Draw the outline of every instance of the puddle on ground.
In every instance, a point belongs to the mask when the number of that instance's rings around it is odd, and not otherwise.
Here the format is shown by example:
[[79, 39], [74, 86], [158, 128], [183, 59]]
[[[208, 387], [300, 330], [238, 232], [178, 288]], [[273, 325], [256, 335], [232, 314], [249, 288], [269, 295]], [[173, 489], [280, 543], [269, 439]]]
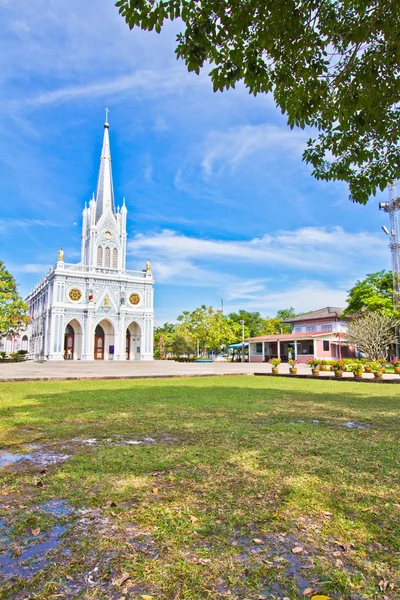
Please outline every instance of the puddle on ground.
[[29, 453], [13, 454], [6, 451], [0, 451], [0, 468], [22, 461], [28, 461], [35, 464], [45, 466], [53, 465], [68, 459], [72, 455], [50, 451], [43, 449], [37, 449], [41, 446], [35, 446], [33, 452]]
[[41, 504], [39, 507], [40, 511], [58, 518], [70, 515], [73, 511], [73, 509], [66, 500], [54, 500]]
[[[154, 438], [147, 436], [142, 437], [144, 438], [130, 439], [122, 439], [118, 437], [114, 438], [109, 438], [105, 439], [101, 438], [91, 438], [85, 439], [75, 438], [71, 441], [75, 443], [80, 443], [89, 446], [109, 445], [113, 446], [136, 445], [145, 445], [156, 444], [157, 442]], [[177, 441], [177, 438], [171, 438], [166, 436], [160, 440], [160, 443], [170, 442], [173, 441]]]
[[[310, 552], [301, 544], [296, 539], [293, 535], [287, 535], [280, 533], [272, 532], [270, 533], [257, 536], [259, 543], [255, 543], [251, 538], [234, 535], [232, 538], [232, 545], [240, 547], [241, 552], [236, 555], [236, 560], [244, 564], [248, 562], [250, 558], [254, 558], [259, 559], [266, 563], [270, 562], [274, 568], [280, 565], [284, 568], [285, 574], [295, 582], [300, 591], [310, 586], [310, 579], [305, 571], [313, 569], [313, 558]], [[292, 549], [299, 546], [304, 549], [298, 553], [293, 553]], [[277, 588], [272, 591], [281, 593], [280, 589]]]
[[32, 456], [31, 454], [13, 454], [6, 451], [0, 451], [0, 467], [4, 467], [17, 462], [24, 460], [31, 460]]
[[144, 533], [140, 531], [133, 525], [128, 525], [125, 530], [126, 538], [127, 542], [131, 548], [153, 558], [158, 558], [159, 552], [155, 545], [155, 543], [151, 536]]
[[369, 426], [367, 424], [354, 421], [349, 421], [344, 423], [344, 426], [349, 429], [365, 429]]
[[[61, 541], [61, 538], [66, 529], [66, 526], [57, 525], [48, 532], [34, 538], [29, 538], [25, 542], [31, 545], [13, 552], [10, 548], [6, 553], [0, 555], [0, 581], [3, 575], [4, 579], [20, 577], [27, 579], [44, 568], [50, 561], [48, 553], [57, 549]], [[36, 543], [31, 544], [32, 540]]]

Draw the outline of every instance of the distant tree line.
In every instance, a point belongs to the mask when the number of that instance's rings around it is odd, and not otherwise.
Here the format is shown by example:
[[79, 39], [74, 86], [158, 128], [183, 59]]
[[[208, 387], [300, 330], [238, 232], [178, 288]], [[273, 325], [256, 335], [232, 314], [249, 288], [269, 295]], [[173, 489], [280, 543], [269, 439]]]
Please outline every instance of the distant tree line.
[[242, 340], [242, 322], [244, 322], [244, 334], [245, 338], [278, 333], [290, 333], [290, 326], [282, 320], [297, 316], [292, 307], [285, 309], [279, 310], [274, 318], [261, 316], [260, 312], [251, 312], [244, 310], [235, 311], [225, 315], [222, 311], [204, 305], [192, 311], [185, 311], [177, 317], [177, 324], [167, 323], [155, 329], [155, 358], [174, 356], [195, 356], [199, 355], [205, 357], [211, 353], [218, 354], [229, 345]]

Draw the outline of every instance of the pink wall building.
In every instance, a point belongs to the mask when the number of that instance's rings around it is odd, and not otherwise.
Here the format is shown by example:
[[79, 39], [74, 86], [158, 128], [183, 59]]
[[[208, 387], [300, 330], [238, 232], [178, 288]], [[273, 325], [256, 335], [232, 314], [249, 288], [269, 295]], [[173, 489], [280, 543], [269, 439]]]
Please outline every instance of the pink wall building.
[[342, 316], [344, 309], [336, 307], [327, 307], [283, 321], [292, 326], [292, 333], [261, 336], [247, 339], [249, 343], [249, 362], [265, 362], [272, 358], [277, 357], [285, 361], [291, 358], [303, 363], [312, 358], [324, 359], [347, 358], [354, 358], [354, 348], [346, 344], [345, 336], [348, 324], [347, 318]]

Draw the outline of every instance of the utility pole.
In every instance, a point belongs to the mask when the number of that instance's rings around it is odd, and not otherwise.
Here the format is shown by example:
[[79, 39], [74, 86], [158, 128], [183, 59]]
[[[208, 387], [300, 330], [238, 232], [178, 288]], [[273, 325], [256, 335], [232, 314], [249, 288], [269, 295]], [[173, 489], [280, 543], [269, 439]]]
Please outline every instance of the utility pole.
[[[385, 203], [379, 203], [379, 210], [389, 213], [390, 223], [390, 230], [388, 231], [386, 227], [382, 227], [383, 231], [389, 236], [389, 247], [391, 251], [391, 256], [393, 276], [393, 301], [395, 310], [398, 310], [400, 306], [400, 252], [399, 231], [398, 212], [400, 204], [400, 198], [397, 198], [397, 182], [388, 185], [389, 189], [389, 202]], [[399, 328], [395, 327], [395, 345], [396, 357], [400, 357]]]
[[242, 325], [242, 362], [244, 362], [244, 326], [245, 322], [246, 321], [242, 320], [240, 322]]

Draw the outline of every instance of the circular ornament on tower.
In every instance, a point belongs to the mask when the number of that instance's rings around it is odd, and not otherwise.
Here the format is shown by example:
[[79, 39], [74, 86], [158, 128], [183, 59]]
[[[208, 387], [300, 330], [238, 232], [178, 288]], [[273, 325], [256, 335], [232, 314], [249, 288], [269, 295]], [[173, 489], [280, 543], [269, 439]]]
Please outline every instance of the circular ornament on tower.
[[135, 293], [131, 293], [129, 297], [129, 303], [134, 306], [137, 306], [140, 302], [141, 300], [139, 294]]
[[69, 299], [73, 302], [79, 302], [82, 298], [82, 293], [80, 289], [76, 288], [71, 288], [68, 293]]
[[105, 233], [105, 237], [108, 239], [110, 239], [112, 234], [110, 233], [112, 232], [106, 231]]

